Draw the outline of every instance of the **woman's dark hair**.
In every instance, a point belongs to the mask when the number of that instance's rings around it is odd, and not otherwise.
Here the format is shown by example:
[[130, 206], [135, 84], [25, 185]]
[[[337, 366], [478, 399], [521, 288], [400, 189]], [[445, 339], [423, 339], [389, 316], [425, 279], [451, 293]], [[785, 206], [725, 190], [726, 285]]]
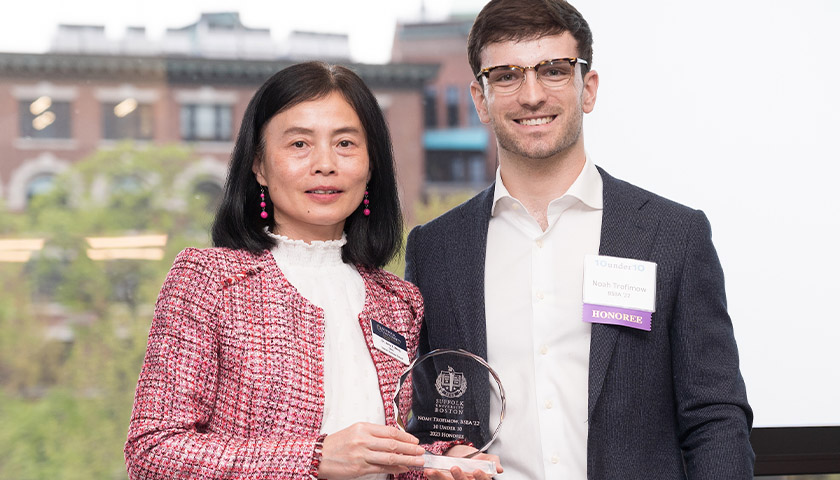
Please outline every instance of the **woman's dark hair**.
[[468, 38], [468, 58], [473, 75], [479, 72], [482, 67], [480, 61], [481, 52], [487, 45], [498, 42], [528, 40], [569, 32], [577, 43], [577, 55], [587, 61], [587, 65], [581, 64], [581, 71], [584, 76], [592, 66], [593, 54], [593, 37], [589, 25], [577, 9], [565, 0], [491, 0], [483, 8], [475, 19]]
[[342, 249], [342, 259], [346, 263], [375, 267], [383, 267], [401, 248], [403, 235], [403, 223], [396, 183], [391, 139], [387, 125], [376, 99], [360, 77], [345, 67], [318, 62], [307, 62], [288, 67], [276, 73], [263, 84], [251, 99], [245, 112], [231, 158], [224, 194], [212, 228], [213, 246], [245, 250], [256, 253], [272, 248], [276, 242], [266, 233], [265, 228], [273, 229], [275, 223], [270, 199], [266, 197], [268, 219], [260, 218], [260, 186], [252, 170], [253, 161], [264, 153], [263, 128], [275, 115], [300, 103], [322, 98], [333, 92], [339, 92], [356, 112], [364, 129], [370, 163], [371, 175], [367, 188], [369, 192], [371, 215], [365, 218], [361, 204], [345, 221], [344, 228], [348, 242]]

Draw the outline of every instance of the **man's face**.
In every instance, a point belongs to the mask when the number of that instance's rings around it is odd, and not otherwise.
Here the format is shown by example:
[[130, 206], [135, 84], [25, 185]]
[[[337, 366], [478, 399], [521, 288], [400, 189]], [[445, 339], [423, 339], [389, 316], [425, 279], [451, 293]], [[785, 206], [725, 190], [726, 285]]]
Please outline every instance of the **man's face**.
[[[514, 93], [498, 93], [482, 79], [481, 83], [474, 81], [471, 85], [471, 92], [479, 117], [483, 123], [489, 123], [494, 129], [500, 150], [525, 158], [534, 159], [545, 159], [567, 154], [579, 148], [582, 154], [582, 114], [591, 112], [594, 106], [598, 83], [597, 73], [591, 70], [584, 79], [581, 75], [581, 65], [576, 65], [573, 80], [560, 88], [548, 88], [538, 81], [534, 70], [527, 70], [525, 81]], [[565, 33], [531, 40], [500, 42], [487, 45], [481, 52], [481, 68], [501, 65], [533, 66], [545, 60], [577, 56], [577, 43], [570, 34]]]

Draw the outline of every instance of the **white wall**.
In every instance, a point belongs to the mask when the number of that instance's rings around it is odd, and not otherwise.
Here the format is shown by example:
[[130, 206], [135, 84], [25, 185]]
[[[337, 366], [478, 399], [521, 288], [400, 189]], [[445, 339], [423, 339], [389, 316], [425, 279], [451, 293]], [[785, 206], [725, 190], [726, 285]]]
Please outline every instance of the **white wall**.
[[729, 304], [756, 426], [840, 425], [840, 256], [839, 252], [840, 217], [837, 185], [840, 180], [840, 93], [840, 1], [810, 0], [792, 2], [744, 0], [614, 2], [610, 0], [581, 0], [573, 2], [589, 21], [595, 37], [594, 67], [601, 79], [597, 106], [585, 123], [587, 149], [596, 162], [612, 174], [707, 213], [726, 276]]

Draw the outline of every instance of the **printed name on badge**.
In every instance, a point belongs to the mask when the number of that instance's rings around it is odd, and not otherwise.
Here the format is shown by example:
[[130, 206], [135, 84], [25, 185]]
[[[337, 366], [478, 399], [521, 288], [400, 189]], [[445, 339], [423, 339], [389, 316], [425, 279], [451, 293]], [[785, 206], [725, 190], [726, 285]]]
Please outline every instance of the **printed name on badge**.
[[594, 255], [587, 255], [584, 261], [583, 318], [585, 322], [618, 325], [649, 331], [651, 330], [651, 314], [655, 311], [656, 263], [624, 258]]
[[374, 320], [371, 320], [371, 330], [374, 347], [384, 353], [398, 360], [406, 365], [410, 365], [407, 349], [407, 343], [404, 336]]

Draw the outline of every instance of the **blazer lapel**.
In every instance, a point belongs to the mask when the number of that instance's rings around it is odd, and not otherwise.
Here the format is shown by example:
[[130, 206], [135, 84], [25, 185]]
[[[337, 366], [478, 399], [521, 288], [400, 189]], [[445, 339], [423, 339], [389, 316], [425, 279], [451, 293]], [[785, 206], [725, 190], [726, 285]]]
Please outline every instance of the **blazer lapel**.
[[[650, 198], [641, 189], [631, 188], [629, 184], [612, 177], [599, 167], [603, 182], [603, 192], [604, 202], [599, 255], [638, 259], [646, 259], [653, 242], [658, 221], [643, 213], [643, 208]], [[592, 324], [590, 354], [588, 412], [591, 415], [600, 395], [613, 350], [622, 327], [599, 324]]]
[[463, 340], [460, 344], [468, 346], [468, 350], [486, 359], [487, 351], [485, 316], [484, 276], [487, 235], [494, 189], [492, 185], [460, 207], [457, 218], [461, 223], [452, 227], [458, 232], [459, 238], [447, 245], [446, 258], [451, 264], [447, 281], [447, 285], [455, 307], [455, 315], [458, 332]]

